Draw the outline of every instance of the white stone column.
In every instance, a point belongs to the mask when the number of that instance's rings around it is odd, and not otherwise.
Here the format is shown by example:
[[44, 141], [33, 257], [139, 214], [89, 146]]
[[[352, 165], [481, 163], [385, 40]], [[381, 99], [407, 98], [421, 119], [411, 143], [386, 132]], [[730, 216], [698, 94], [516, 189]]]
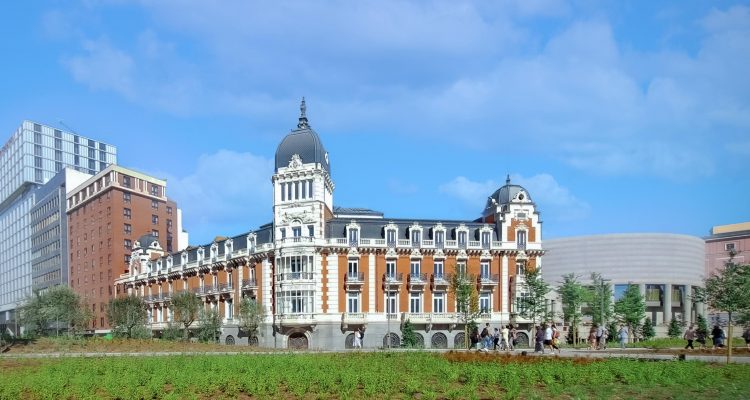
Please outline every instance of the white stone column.
[[369, 256], [368, 277], [368, 307], [370, 313], [375, 313], [376, 295], [376, 284], [375, 255], [371, 253]]
[[313, 266], [315, 286], [315, 290], [314, 299], [315, 305], [314, 310], [316, 314], [322, 314], [324, 311], [322, 305], [323, 292], [322, 283], [323, 274], [322, 263], [322, 256], [317, 256], [313, 255]]
[[672, 284], [665, 284], [664, 286], [665, 288], [663, 308], [663, 315], [664, 313], [663, 320], [666, 325], [671, 321], [672, 317]]
[[273, 272], [271, 268], [271, 263], [269, 259], [265, 258], [262, 262], [261, 270], [262, 280], [262, 297], [261, 301], [266, 314], [269, 318], [269, 321], [273, 320], [272, 315], [272, 303], [271, 305], [272, 297], [272, 289], [271, 285]]
[[326, 268], [328, 280], [327, 284], [328, 296], [328, 308], [327, 313], [332, 314], [338, 313], [338, 286], [339, 282], [338, 277], [338, 255], [334, 253], [329, 253], [327, 257], [327, 268]]
[[234, 298], [239, 300], [243, 297], [241, 296], [242, 292], [242, 284], [244, 276], [244, 269], [247, 267], [244, 265], [238, 265], [236, 268], [238, 272], [237, 277], [237, 281], [235, 284], [235, 289], [234, 287], [233, 291], [235, 294]]
[[685, 285], [683, 291], [682, 305], [683, 317], [685, 323], [689, 325], [693, 323], [692, 312], [692, 285]]
[[509, 281], [508, 260], [508, 256], [504, 254], [501, 259], [501, 283], [502, 308], [501, 310], [502, 314], [502, 318], [509, 320], [509, 314], [510, 310], [509, 303]]

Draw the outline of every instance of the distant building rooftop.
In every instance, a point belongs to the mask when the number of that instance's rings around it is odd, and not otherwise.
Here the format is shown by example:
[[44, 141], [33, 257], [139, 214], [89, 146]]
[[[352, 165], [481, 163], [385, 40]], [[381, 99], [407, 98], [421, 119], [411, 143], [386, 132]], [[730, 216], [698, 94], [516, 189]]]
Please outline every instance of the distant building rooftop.
[[750, 231], [750, 222], [743, 222], [739, 223], [724, 225], [714, 226], [711, 231], [711, 234], [714, 235], [730, 233], [738, 233], [742, 231]]

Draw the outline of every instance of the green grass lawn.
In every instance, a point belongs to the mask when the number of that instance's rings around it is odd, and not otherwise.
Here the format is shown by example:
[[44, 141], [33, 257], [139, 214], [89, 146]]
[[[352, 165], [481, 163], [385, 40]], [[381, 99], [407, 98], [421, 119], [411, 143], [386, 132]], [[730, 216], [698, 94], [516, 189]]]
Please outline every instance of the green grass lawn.
[[648, 362], [629, 360], [560, 359], [552, 357], [512, 357], [489, 354], [463, 353], [417, 353], [280, 354], [217, 356], [210, 355], [194, 356], [33, 359], [0, 359], [0, 399], [46, 399], [151, 398], [155, 399], [210, 398], [375, 398], [379, 399], [402, 398], [539, 398], [692, 399], [696, 398], [729, 399], [741, 398], [750, 392], [750, 365], [719, 365], [691, 362]]

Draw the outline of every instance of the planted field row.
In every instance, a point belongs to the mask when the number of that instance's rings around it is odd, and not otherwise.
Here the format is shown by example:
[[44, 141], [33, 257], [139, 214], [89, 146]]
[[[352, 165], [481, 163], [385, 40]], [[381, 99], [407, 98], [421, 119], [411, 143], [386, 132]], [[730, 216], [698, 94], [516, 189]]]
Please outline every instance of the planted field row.
[[729, 366], [687, 362], [643, 362], [631, 360], [585, 360], [532, 357], [515, 357], [462, 353], [433, 354], [427, 353], [350, 353], [346, 354], [283, 354], [263, 355], [94, 358], [90, 359], [70, 358], [47, 360], [0, 360], [3, 372], [0, 376], [0, 399], [118, 398], [235, 398], [239, 397], [280, 398], [296, 397], [315, 398], [408, 398], [417, 395], [422, 398], [503, 398], [565, 396], [576, 398], [692, 398], [707, 396], [711, 398], [738, 398], [750, 392], [750, 366], [742, 365]]

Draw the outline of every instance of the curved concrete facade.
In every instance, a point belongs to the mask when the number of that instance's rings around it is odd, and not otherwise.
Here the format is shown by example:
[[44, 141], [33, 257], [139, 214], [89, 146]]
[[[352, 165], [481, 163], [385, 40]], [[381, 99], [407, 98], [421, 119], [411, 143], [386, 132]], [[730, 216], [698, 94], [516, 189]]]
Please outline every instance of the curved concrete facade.
[[[615, 290], [615, 297], [628, 284], [638, 284], [647, 301], [647, 314], [656, 325], [668, 323], [671, 318], [687, 319], [694, 322], [696, 306], [690, 298], [694, 287], [701, 286], [705, 273], [705, 242], [697, 237], [674, 234], [649, 234], [609, 234], [545, 240], [545, 261], [542, 271], [544, 279], [553, 286], [557, 286], [565, 274], [573, 273], [580, 276], [580, 280], [584, 283], [588, 282], [592, 272], [600, 273], [603, 278], [610, 280]], [[699, 312], [704, 313], [702, 305], [698, 304]], [[673, 293], [667, 297], [665, 293]]]

